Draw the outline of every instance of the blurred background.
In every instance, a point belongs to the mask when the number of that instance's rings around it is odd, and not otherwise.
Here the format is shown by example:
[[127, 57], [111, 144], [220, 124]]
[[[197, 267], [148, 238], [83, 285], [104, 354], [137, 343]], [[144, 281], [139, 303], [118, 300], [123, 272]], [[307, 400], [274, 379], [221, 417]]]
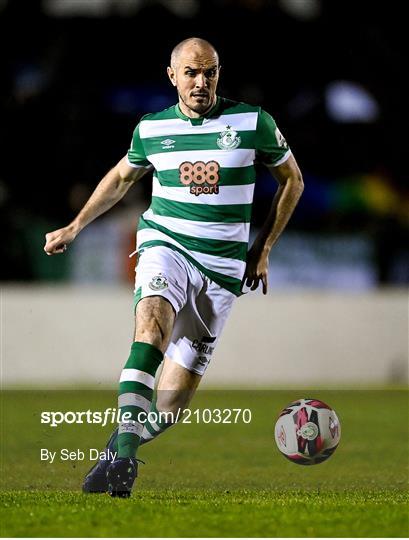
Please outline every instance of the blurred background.
[[[256, 294], [238, 301], [217, 354], [219, 367], [211, 366], [208, 380], [214, 383], [284, 383], [288, 381], [407, 382], [407, 285], [409, 281], [407, 242], [409, 200], [407, 186], [407, 98], [409, 91], [405, 32], [400, 30], [399, 4], [329, 0], [5, 0], [0, 0], [0, 141], [1, 273], [4, 294], [3, 327], [6, 383], [39, 382], [53, 379], [95, 381], [95, 371], [89, 362], [89, 350], [97, 351], [103, 367], [98, 381], [110, 381], [124, 361], [132, 329], [132, 288], [135, 261], [127, 256], [134, 250], [137, 218], [149, 205], [151, 187], [149, 176], [133, 188], [119, 205], [83, 231], [64, 256], [47, 258], [43, 251], [44, 233], [67, 224], [81, 208], [102, 176], [126, 153], [134, 127], [143, 114], [174, 105], [176, 98], [165, 72], [172, 46], [192, 34], [210, 40], [219, 51], [222, 67], [219, 95], [260, 105], [273, 115], [297, 158], [305, 179], [305, 192], [287, 230], [271, 254], [269, 298], [264, 301]], [[240, 327], [263, 320], [257, 327], [265, 370], [260, 370], [260, 380], [248, 378], [247, 369], [237, 376], [237, 356], [254, 355], [250, 340], [240, 341]], [[253, 236], [265, 217], [277, 186], [265, 170], [259, 169], [253, 214]], [[61, 374], [51, 369], [45, 360], [60, 347], [68, 347]]]

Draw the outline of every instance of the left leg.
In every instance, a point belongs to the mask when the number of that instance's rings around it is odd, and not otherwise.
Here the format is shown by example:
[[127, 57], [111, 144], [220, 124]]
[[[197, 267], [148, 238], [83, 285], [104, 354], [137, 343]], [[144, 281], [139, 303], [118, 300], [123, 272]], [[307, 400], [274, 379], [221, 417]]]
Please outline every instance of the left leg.
[[[166, 351], [162, 369], [157, 385], [150, 409], [151, 414], [145, 423], [141, 436], [140, 446], [153, 440], [183, 417], [183, 410], [188, 407], [208, 365], [232, 306], [234, 295], [207, 279], [203, 282], [201, 277], [195, 282], [196, 272], [191, 278], [192, 285], [188, 292], [188, 302], [184, 309], [180, 311], [176, 320], [170, 344]], [[113, 441], [115, 452], [117, 448], [114, 437]]]
[[201, 380], [202, 376], [187, 369], [172, 361], [169, 356], [165, 356], [161, 373], [158, 382], [156, 390], [156, 395], [152, 403], [150, 412], [154, 418], [146, 421], [142, 434], [140, 445], [144, 444], [152, 440], [164, 431], [176, 423], [176, 419], [180, 420], [184, 409], [188, 407], [193, 396]]
[[210, 361], [232, 306], [234, 295], [206, 278], [201, 277], [195, 282], [196, 272], [191, 280], [193, 285], [188, 292], [188, 302], [184, 309], [179, 312], [175, 325], [170, 344], [166, 352], [161, 375], [158, 382], [155, 399], [152, 403], [151, 410], [160, 421], [146, 421], [142, 434], [141, 445], [149, 442], [173, 425], [177, 421], [181, 420], [183, 410], [189, 406], [191, 400]]

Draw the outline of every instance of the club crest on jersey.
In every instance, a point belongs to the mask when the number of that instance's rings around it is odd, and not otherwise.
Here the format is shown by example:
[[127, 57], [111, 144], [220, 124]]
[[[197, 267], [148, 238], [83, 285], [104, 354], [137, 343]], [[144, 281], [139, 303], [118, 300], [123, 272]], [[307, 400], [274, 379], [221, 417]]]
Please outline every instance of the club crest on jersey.
[[166, 277], [162, 274], [161, 273], [153, 277], [149, 284], [149, 288], [155, 291], [163, 290], [164, 289], [168, 287], [168, 283]]
[[233, 150], [237, 148], [241, 143], [241, 139], [237, 132], [231, 126], [227, 125], [224, 131], [220, 132], [220, 136], [217, 140], [217, 144], [221, 150]]

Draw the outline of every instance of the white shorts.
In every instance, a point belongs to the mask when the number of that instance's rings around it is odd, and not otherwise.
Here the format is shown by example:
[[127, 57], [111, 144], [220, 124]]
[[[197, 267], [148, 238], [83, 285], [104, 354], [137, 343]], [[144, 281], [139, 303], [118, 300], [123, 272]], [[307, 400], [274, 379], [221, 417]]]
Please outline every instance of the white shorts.
[[170, 343], [166, 353], [169, 358], [192, 372], [203, 375], [210, 361], [211, 357], [231, 309], [234, 300], [236, 296], [212, 281], [199, 270], [180, 253], [165, 246], [154, 246], [143, 250], [139, 255], [136, 269], [135, 292], [135, 307], [141, 298], [152, 296], [162, 296], [170, 302], [176, 312], [176, 320]]

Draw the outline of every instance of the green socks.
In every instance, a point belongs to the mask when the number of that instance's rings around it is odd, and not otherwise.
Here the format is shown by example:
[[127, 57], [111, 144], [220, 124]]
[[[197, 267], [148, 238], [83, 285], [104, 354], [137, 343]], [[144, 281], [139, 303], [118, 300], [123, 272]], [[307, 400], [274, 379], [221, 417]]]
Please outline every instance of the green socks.
[[[144, 425], [139, 444], [141, 446], [146, 443], [154, 439], [174, 424], [174, 422], [168, 422], [164, 421], [156, 407], [155, 399], [152, 400], [150, 411], [151, 413], [155, 413], [158, 420], [157, 422], [151, 421], [147, 419]], [[117, 433], [113, 440], [112, 447], [114, 452], [118, 453], [118, 437]]]
[[171, 413], [159, 413], [156, 407], [156, 401], [155, 399], [152, 401], [150, 413], [154, 413], [153, 418], [156, 418], [156, 421], [150, 420], [148, 419], [145, 424], [142, 432], [140, 444], [144, 444], [150, 441], [155, 438], [163, 432], [174, 424], [174, 415]]
[[[121, 375], [119, 389], [118, 403], [121, 413], [121, 420], [118, 433], [118, 457], [135, 457], [146, 420], [146, 415], [150, 412], [156, 372], [163, 359], [162, 352], [150, 344], [139, 342], [134, 342], [131, 347], [130, 355]], [[122, 417], [127, 412], [126, 419]]]

